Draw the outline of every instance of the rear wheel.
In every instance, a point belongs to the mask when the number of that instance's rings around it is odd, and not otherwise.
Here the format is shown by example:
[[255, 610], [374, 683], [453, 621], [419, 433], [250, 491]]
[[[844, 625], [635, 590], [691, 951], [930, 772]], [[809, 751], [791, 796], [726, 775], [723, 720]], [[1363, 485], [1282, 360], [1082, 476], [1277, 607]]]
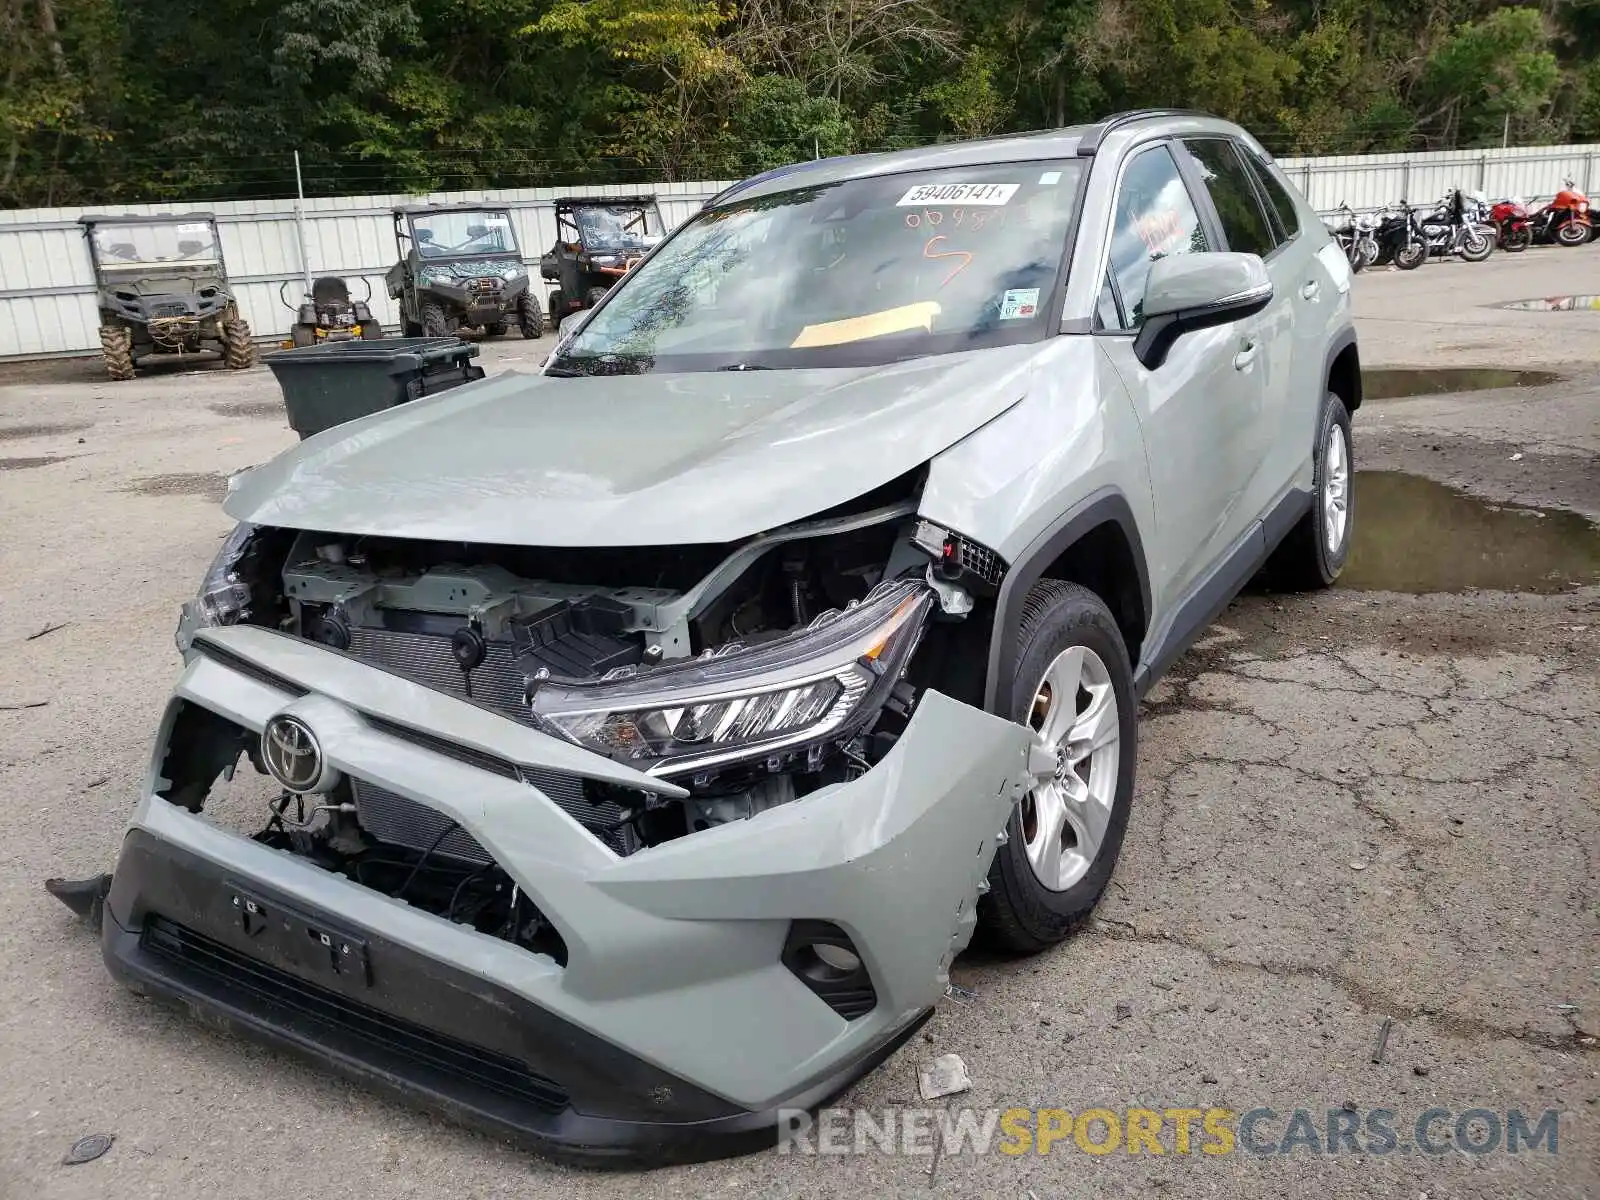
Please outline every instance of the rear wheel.
[[132, 347], [132, 331], [124, 326], [103, 326], [99, 329], [103, 361], [110, 379], [116, 381], [132, 380], [135, 374]]
[[222, 326], [224, 358], [224, 365], [231, 370], [245, 369], [254, 365], [257, 356], [250, 329], [246, 321], [237, 318], [226, 322]]
[[1332, 586], [1347, 562], [1353, 519], [1353, 464], [1349, 415], [1342, 398], [1331, 392], [1325, 398], [1319, 425], [1319, 435], [1314, 454], [1314, 494], [1311, 507], [1272, 553], [1266, 572], [1276, 585], [1293, 590], [1316, 590]]
[[446, 314], [442, 306], [434, 302], [430, 302], [423, 305], [421, 311], [421, 336], [438, 337], [446, 336], [449, 332]]
[[1505, 236], [1504, 249], [1508, 252], [1518, 252], [1527, 249], [1532, 243], [1532, 233], [1530, 228], [1526, 226], [1511, 229]]
[[1041, 579], [1026, 598], [1018, 634], [1018, 655], [1009, 698], [1009, 716], [1033, 729], [1058, 762], [1054, 777], [1037, 785], [1014, 809], [1006, 825], [1007, 841], [998, 847], [989, 874], [990, 891], [979, 899], [978, 918], [986, 940], [1012, 952], [1035, 952], [1057, 943], [1092, 910], [1109, 881], [1119, 854], [1130, 810], [1136, 758], [1137, 716], [1129, 657], [1116, 621], [1100, 597], [1080, 585]]
[[362, 323], [361, 340], [383, 340], [384, 334], [381, 323], [374, 319]]
[[295, 347], [306, 347], [314, 345], [316, 340], [315, 333], [315, 327], [298, 323], [291, 328], [291, 340]]
[[537, 300], [530, 291], [519, 297], [517, 314], [519, 330], [524, 340], [536, 340], [544, 335], [544, 317]]

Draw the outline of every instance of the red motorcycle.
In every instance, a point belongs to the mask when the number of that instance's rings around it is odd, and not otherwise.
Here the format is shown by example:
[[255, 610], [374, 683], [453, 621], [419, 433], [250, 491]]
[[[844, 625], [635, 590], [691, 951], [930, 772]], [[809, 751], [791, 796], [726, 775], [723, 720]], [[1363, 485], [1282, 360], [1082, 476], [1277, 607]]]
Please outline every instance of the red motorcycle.
[[1491, 209], [1490, 217], [1496, 228], [1499, 248], [1508, 252], [1524, 251], [1533, 241], [1533, 227], [1527, 208], [1519, 198], [1498, 201]]
[[1588, 197], [1577, 189], [1573, 180], [1565, 179], [1563, 188], [1548, 205], [1532, 214], [1534, 240], [1541, 243], [1556, 242], [1569, 247], [1582, 245], [1590, 240], [1593, 232]]

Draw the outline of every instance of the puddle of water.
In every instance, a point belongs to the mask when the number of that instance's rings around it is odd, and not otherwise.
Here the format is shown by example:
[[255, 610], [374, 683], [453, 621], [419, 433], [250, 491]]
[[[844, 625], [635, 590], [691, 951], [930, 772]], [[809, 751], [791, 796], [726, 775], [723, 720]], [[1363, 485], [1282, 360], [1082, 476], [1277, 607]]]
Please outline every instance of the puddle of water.
[[1562, 592], [1575, 585], [1600, 582], [1600, 530], [1580, 515], [1566, 511], [1491, 504], [1431, 480], [1399, 471], [1357, 472], [1354, 540], [1340, 586], [1361, 590], [1384, 590], [1413, 593], [1458, 592], [1474, 589], [1543, 593]]
[[227, 490], [226, 478], [220, 474], [208, 473], [187, 473], [162, 475], [138, 479], [125, 491], [154, 496], [183, 495], [196, 495], [219, 502], [225, 498]]
[[73, 423], [38, 423], [0, 427], [0, 441], [18, 440], [76, 432], [89, 428], [91, 422], [77, 422]]
[[1379, 368], [1362, 372], [1363, 398], [1367, 401], [1492, 389], [1544, 386], [1562, 381], [1563, 377], [1555, 372], [1491, 368]]
[[1536, 298], [1506, 302], [1498, 306], [1507, 309], [1544, 312], [1582, 311], [1600, 311], [1600, 295], [1567, 295], [1542, 298]]
[[38, 468], [66, 461], [73, 456], [37, 456], [33, 457], [22, 457], [0, 458], [0, 471], [22, 470]]
[[285, 418], [285, 409], [282, 401], [253, 401], [249, 402], [218, 403], [209, 405], [209, 410], [220, 416], [229, 417], [260, 418]]

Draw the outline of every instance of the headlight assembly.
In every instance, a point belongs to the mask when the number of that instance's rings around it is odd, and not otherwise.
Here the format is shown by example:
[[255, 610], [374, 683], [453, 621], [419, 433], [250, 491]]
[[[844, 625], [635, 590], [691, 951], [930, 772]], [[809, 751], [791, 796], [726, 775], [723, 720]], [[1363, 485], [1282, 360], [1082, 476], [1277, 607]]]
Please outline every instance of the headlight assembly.
[[858, 605], [824, 614], [803, 630], [758, 646], [725, 648], [694, 659], [593, 682], [552, 680], [540, 687], [533, 698], [533, 711], [575, 742], [663, 777], [742, 760], [753, 760], [847, 737], [873, 718], [899, 678], [920, 636], [936, 594], [919, 579], [880, 584]]
[[207, 571], [195, 599], [183, 605], [176, 637], [179, 651], [186, 654], [194, 634], [198, 629], [236, 624], [248, 615], [253, 596], [251, 587], [242, 577], [239, 569], [256, 533], [256, 526], [241, 521], [228, 536]]

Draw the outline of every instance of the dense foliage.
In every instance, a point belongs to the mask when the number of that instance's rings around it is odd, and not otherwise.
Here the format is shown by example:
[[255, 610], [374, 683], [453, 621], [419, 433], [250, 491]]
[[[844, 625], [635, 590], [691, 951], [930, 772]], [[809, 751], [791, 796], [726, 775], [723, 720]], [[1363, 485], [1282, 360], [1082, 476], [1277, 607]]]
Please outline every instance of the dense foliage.
[[739, 176], [799, 158], [1070, 123], [1119, 109], [1163, 105], [1207, 108], [1244, 122], [1278, 153], [1344, 153], [1600, 139], [1600, 0], [1508, 4], [1490, 0], [928, 0], [92, 0], [0, 0], [0, 205], [25, 206], [202, 196], [276, 196], [293, 192], [292, 151], [301, 151], [308, 194]]

